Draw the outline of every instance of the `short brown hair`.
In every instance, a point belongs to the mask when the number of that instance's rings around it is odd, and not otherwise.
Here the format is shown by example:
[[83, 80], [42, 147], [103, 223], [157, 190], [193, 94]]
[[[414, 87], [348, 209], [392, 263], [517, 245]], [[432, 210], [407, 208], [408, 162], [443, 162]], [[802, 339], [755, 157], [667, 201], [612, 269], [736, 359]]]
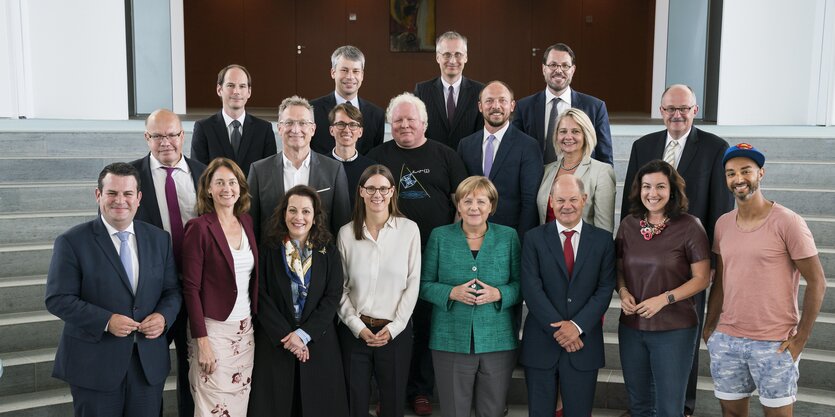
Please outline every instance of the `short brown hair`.
[[487, 177], [481, 176], [470, 176], [462, 181], [458, 186], [455, 192], [455, 202], [457, 206], [460, 201], [468, 195], [478, 190], [484, 191], [487, 195], [488, 199], [491, 204], [491, 210], [490, 215], [495, 214], [497, 208], [498, 196], [498, 192], [494, 185]]
[[337, 112], [341, 111], [346, 114], [346, 116], [360, 124], [361, 128], [363, 125], [363, 116], [361, 112], [358, 107], [351, 105], [346, 104], [348, 103], [343, 103], [336, 106], [329, 112], [328, 116], [329, 124], [331, 125], [334, 123]]
[[290, 234], [286, 223], [285, 216], [289, 203], [289, 198], [293, 196], [298, 196], [307, 197], [311, 199], [313, 205], [314, 213], [313, 225], [309, 233], [308, 240], [314, 248], [321, 248], [327, 245], [330, 241], [332, 236], [327, 225], [327, 217], [322, 208], [322, 204], [318, 194], [315, 189], [305, 185], [298, 185], [293, 187], [284, 194], [269, 221], [267, 235], [267, 241], [270, 246], [275, 247], [280, 247], [284, 239]]
[[639, 168], [631, 185], [631, 190], [629, 194], [630, 208], [630, 214], [641, 219], [646, 215], [648, 211], [641, 200], [641, 187], [643, 176], [654, 173], [661, 173], [666, 176], [670, 184], [670, 195], [669, 200], [665, 207], [665, 215], [671, 218], [675, 218], [687, 212], [689, 201], [685, 193], [685, 181], [673, 166], [663, 160], [657, 159], [651, 161]]
[[371, 177], [375, 175], [381, 175], [387, 179], [392, 187], [392, 193], [388, 208], [389, 214], [391, 216], [403, 217], [398, 208], [397, 200], [398, 201], [397, 185], [390, 170], [385, 165], [376, 164], [365, 169], [358, 180], [358, 186], [355, 191], [356, 195], [356, 201], [353, 212], [352, 223], [355, 239], [361, 241], [364, 237], [362, 232], [366, 211], [365, 203], [361, 195], [360, 190]]
[[252, 84], [252, 79], [250, 74], [248, 70], [244, 66], [236, 64], [232, 64], [225, 67], [218, 72], [217, 85], [222, 86], [224, 82], [225, 78], [225, 74], [231, 69], [235, 68], [239, 69], [244, 72], [247, 78], [247, 86], [251, 88]]
[[248, 184], [242, 171], [234, 161], [226, 158], [219, 157], [212, 160], [198, 180], [198, 185], [196, 209], [198, 215], [215, 212], [214, 204], [209, 192], [213, 175], [221, 168], [224, 167], [232, 171], [239, 185], [239, 197], [234, 206], [234, 215], [238, 216], [249, 211], [251, 200]]

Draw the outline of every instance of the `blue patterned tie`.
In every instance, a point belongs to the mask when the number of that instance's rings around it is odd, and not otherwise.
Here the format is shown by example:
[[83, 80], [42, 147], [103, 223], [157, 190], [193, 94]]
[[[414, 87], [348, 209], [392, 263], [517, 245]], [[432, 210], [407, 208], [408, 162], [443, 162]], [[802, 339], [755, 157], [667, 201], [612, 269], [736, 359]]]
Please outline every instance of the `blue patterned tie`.
[[119, 256], [128, 277], [133, 293], [136, 289], [136, 286], [132, 263], [132, 258], [128, 239], [129, 241], [130, 232], [126, 231], [122, 231], [116, 233], [121, 242], [120, 245]]

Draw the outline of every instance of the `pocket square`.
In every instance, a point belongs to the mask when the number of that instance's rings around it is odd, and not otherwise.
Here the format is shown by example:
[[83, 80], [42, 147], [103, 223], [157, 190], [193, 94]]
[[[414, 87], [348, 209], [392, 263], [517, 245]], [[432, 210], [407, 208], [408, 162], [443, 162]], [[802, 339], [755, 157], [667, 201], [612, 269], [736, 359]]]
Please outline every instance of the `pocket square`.
[[331, 187], [327, 187], [329, 188], [325, 188], [323, 189], [317, 190], [317, 193], [321, 193], [327, 191], [331, 189]]

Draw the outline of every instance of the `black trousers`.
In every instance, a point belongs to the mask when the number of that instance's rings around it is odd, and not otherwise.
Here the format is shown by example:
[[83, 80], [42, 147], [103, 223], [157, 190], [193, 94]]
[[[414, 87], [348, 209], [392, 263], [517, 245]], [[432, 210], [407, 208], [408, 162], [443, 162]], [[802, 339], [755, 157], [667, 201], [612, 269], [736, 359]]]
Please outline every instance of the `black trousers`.
[[429, 342], [431, 327], [432, 304], [426, 301], [419, 299], [416, 304], [412, 317], [414, 339], [407, 388], [407, 398], [410, 402], [417, 396], [426, 396], [431, 398], [434, 390], [434, 370], [432, 360], [432, 356], [429, 347]]
[[[188, 345], [187, 338], [188, 316], [184, 303], [175, 321], [169, 330], [166, 335], [169, 345], [173, 339], [176, 348], [177, 368], [177, 390], [178, 412], [179, 417], [194, 417], [194, 402], [190, 391], [189, 378]], [[161, 417], [164, 410], [160, 409], [160, 417]]]
[[697, 340], [695, 344], [695, 350], [691, 369], [688, 381], [685, 397], [685, 408], [684, 413], [688, 415], [694, 414], [695, 410], [699, 364], [699, 356], [700, 342], [704, 323], [706, 302], [706, 291], [702, 291], [693, 296], [697, 313], [698, 319]]
[[[354, 337], [353, 333], [343, 324], [339, 325], [338, 332], [343, 358], [344, 373], [348, 392], [350, 417], [367, 417], [369, 412], [369, 400], [371, 393], [371, 379], [372, 375], [376, 378], [381, 408], [381, 417], [403, 417], [413, 338], [412, 324], [410, 323], [398, 336], [382, 347], [371, 348], [360, 338]], [[383, 327], [368, 327], [374, 333], [379, 332]]]

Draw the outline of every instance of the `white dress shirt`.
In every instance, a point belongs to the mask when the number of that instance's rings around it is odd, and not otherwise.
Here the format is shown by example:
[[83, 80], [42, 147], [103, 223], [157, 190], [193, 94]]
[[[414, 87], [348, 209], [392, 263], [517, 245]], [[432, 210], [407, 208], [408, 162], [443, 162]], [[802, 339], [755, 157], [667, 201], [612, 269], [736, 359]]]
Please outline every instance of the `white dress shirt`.
[[[196, 193], [193, 179], [191, 175], [190, 168], [182, 156], [180, 160], [175, 166], [176, 170], [172, 173], [172, 177], [176, 186], [178, 203], [180, 210], [182, 224], [184, 225], [191, 219], [197, 217], [196, 208]], [[165, 187], [167, 172], [162, 164], [151, 154], [150, 157], [150, 165], [155, 194], [157, 198], [159, 210], [164, 230], [170, 233], [171, 229], [166, 196], [165, 191]]]
[[[136, 236], [134, 230], [133, 222], [123, 231], [129, 232], [128, 245], [131, 251], [131, 260], [134, 280], [132, 284], [133, 286], [132, 290], [135, 295], [138, 286], [139, 274], [139, 266]], [[110, 236], [116, 250], [117, 255], [121, 256], [120, 250], [121, 246], [121, 241], [117, 235], [120, 231], [108, 223], [102, 214], [101, 218]]]
[[254, 267], [254, 259], [246, 232], [242, 228], [241, 239], [238, 250], [231, 245], [229, 245], [233, 260], [237, 293], [236, 301], [230, 314], [226, 320], [227, 322], [242, 320], [251, 316], [251, 303], [249, 290], [250, 284], [251, 274]]
[[487, 139], [489, 135], [493, 135], [495, 138], [493, 145], [493, 158], [494, 164], [496, 155], [503, 137], [507, 130], [510, 122], [506, 122], [504, 126], [495, 133], [490, 133], [487, 129], [483, 129], [484, 137], [483, 135], [482, 152], [482, 166], [483, 168], [486, 155], [486, 151], [488, 142]]
[[[688, 130], [681, 138], [677, 140], [678, 144], [677, 148], [675, 150], [675, 162], [674, 167], [678, 167], [681, 157], [689, 135], [691, 130]], [[665, 146], [661, 156], [662, 160], [664, 154], [670, 142], [674, 140], [668, 130], [667, 138], [665, 142]]]
[[[550, 123], [551, 122], [549, 117], [553, 103], [552, 99], [557, 98], [547, 87], [545, 90], [545, 101], [544, 130], [543, 134], [547, 134]], [[569, 86], [558, 98], [560, 98], [557, 109], [557, 119], [563, 111], [571, 108], [571, 90]]]
[[334, 93], [336, 105], [342, 104], [347, 102], [348, 103], [349, 103], [358, 109], [359, 109], [358, 96], [355, 96], [353, 100], [348, 100], [342, 97], [339, 93], [335, 91]]
[[421, 248], [420, 233], [416, 223], [403, 217], [390, 216], [384, 227], [380, 230], [376, 241], [371, 237], [364, 224], [363, 229], [364, 240], [355, 240], [352, 222], [341, 227], [338, 236], [338, 244], [342, 259], [344, 275], [343, 293], [338, 313], [342, 322], [358, 337], [362, 329], [366, 327], [359, 315], [382, 319], [391, 320], [387, 327], [393, 339], [406, 328], [418, 298], [419, 293], [421, 266]]
[[289, 160], [282, 151], [284, 189], [286, 191], [297, 185], [309, 185], [311, 152], [310, 150], [298, 169], [294, 166], [292, 161]]
[[245, 111], [237, 118], [233, 118], [228, 115], [222, 110], [221, 112], [223, 116], [225, 124], [227, 128], [228, 137], [231, 144], [231, 139], [234, 128], [231, 123], [235, 120], [240, 121], [238, 122], [242, 125], [239, 127], [239, 131], [242, 137], [243, 135], [243, 127], [246, 114]]

